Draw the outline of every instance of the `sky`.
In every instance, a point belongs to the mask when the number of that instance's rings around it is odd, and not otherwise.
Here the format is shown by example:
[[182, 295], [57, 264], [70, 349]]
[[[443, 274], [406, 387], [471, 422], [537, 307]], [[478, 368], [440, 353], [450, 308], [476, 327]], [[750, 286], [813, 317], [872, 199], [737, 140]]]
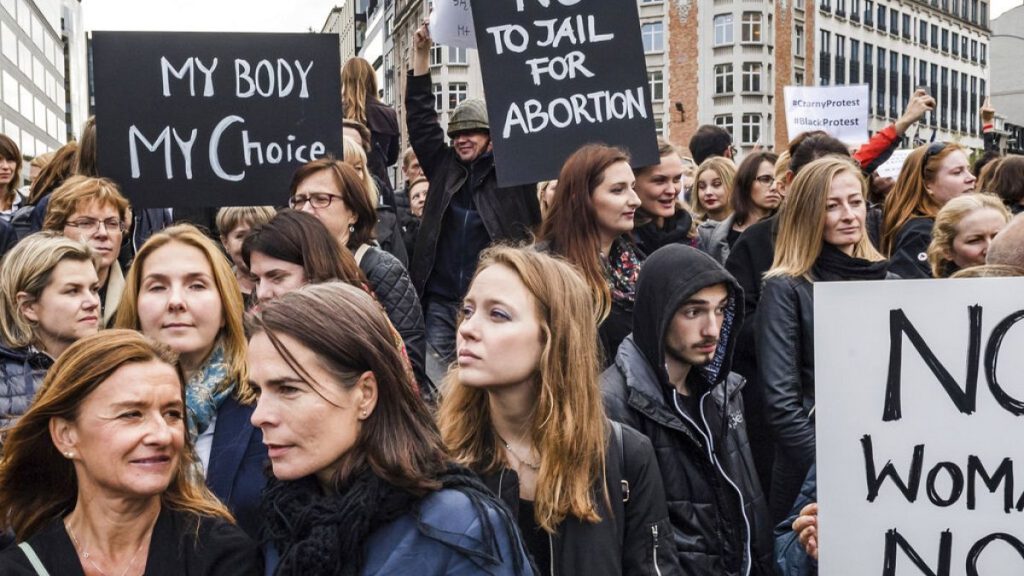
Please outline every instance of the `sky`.
[[[310, 28], [319, 31], [332, 8], [347, 0], [82, 0], [85, 30], [194, 31], [298, 32], [307, 32]], [[1021, 4], [1022, 0], [991, 0], [992, 18], [1004, 11]]]
[[85, 30], [188, 31], [292, 32], [306, 32], [311, 28], [316, 31], [320, 30], [332, 8], [342, 4], [347, 0], [82, 0]]

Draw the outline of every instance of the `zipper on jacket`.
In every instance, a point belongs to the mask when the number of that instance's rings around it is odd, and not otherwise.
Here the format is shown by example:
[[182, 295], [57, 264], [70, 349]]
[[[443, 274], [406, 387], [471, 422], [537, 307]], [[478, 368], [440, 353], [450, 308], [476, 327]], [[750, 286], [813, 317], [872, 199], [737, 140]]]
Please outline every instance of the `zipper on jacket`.
[[678, 403], [678, 395], [673, 392], [673, 399], [677, 412], [699, 432], [706, 442], [705, 446], [710, 460], [725, 480], [736, 492], [739, 498], [740, 506], [740, 512], [746, 528], [744, 538], [746, 562], [744, 576], [750, 576], [753, 562], [751, 546], [751, 526], [745, 508], [745, 501], [742, 493], [721, 466], [719, 461], [714, 455], [714, 444], [704, 411], [704, 401], [711, 394], [710, 390], [702, 395], [699, 404], [703, 427], [697, 425], [680, 407]]
[[658, 551], [659, 543], [658, 532], [658, 528], [657, 524], [652, 525], [653, 547], [653, 562], [654, 572], [656, 576], [660, 576], [662, 575], [658, 561]]
[[549, 546], [550, 556], [549, 560], [550, 572], [551, 576], [558, 576], [555, 567], [555, 554], [552, 535], [548, 532]]

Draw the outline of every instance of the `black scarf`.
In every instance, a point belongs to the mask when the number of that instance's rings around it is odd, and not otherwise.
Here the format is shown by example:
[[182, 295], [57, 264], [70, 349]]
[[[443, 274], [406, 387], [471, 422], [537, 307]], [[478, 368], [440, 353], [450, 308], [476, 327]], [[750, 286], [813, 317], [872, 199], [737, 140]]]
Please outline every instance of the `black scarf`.
[[823, 242], [821, 253], [815, 262], [811, 270], [811, 276], [816, 281], [841, 281], [878, 280], [886, 278], [888, 262], [884, 260], [875, 262], [849, 256], [831, 244]]
[[680, 244], [691, 245], [689, 235], [692, 224], [692, 216], [685, 210], [680, 208], [672, 217], [666, 219], [662, 228], [658, 228], [654, 219], [635, 228], [633, 234], [637, 244], [645, 254], [649, 255], [659, 248], [669, 244]]
[[[358, 475], [336, 494], [323, 495], [315, 478], [311, 476], [297, 481], [279, 481], [271, 477], [263, 493], [261, 512], [264, 519], [264, 539], [272, 542], [281, 553], [280, 562], [275, 573], [279, 575], [326, 576], [356, 576], [365, 562], [365, 543], [374, 531], [407, 514], [416, 513], [422, 498], [385, 482], [368, 470]], [[514, 540], [518, 533], [511, 523], [511, 515], [504, 507], [472, 473], [452, 464], [439, 479], [444, 489], [455, 489], [466, 495], [471, 501], [482, 526], [483, 540], [493, 551], [498, 549], [494, 528], [489, 519], [487, 507], [498, 508], [507, 525], [504, 531]], [[493, 561], [478, 551], [463, 548], [462, 553]], [[518, 545], [512, 547], [515, 566], [520, 568]]]

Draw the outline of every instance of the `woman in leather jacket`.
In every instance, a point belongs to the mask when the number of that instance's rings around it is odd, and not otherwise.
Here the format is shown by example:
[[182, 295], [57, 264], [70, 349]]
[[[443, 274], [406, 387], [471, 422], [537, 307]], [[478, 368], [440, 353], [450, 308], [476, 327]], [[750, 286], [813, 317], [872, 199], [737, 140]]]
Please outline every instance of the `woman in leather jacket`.
[[450, 373], [438, 417], [444, 442], [457, 461], [476, 471], [513, 511], [539, 573], [552, 576], [583, 574], [590, 576], [675, 574], [679, 572], [660, 473], [650, 441], [633, 429], [609, 422], [605, 416], [599, 386], [599, 359], [592, 293], [579, 274], [566, 262], [529, 249], [498, 247], [485, 251], [462, 307], [463, 320], [457, 334], [457, 362]]
[[765, 388], [767, 419], [775, 440], [775, 460], [769, 502], [773, 520], [781, 520], [789, 512], [815, 456], [814, 409], [814, 355], [813, 282], [885, 279], [887, 263], [870, 242], [866, 231], [867, 203], [867, 185], [858, 167], [848, 159], [829, 156], [814, 161], [803, 168], [793, 181], [786, 201], [781, 209], [773, 265], [766, 276], [755, 335], [759, 378]]

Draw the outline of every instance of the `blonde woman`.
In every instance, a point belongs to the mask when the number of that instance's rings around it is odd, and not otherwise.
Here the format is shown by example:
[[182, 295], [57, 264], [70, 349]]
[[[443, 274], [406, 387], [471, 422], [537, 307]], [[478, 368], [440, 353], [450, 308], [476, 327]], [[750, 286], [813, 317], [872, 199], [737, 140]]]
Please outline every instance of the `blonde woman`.
[[96, 333], [99, 327], [100, 305], [97, 274], [93, 252], [88, 246], [53, 233], [41, 232], [27, 237], [15, 246], [0, 264], [0, 426], [6, 426], [28, 409], [48, 370], [65, 349], [80, 338]]
[[695, 218], [701, 222], [711, 221], [716, 222], [722, 222], [732, 214], [732, 208], [731, 197], [733, 184], [736, 174], [736, 167], [731, 159], [719, 156], [715, 156], [707, 159], [697, 167], [694, 178], [694, 189], [692, 195], [692, 205]]
[[344, 137], [344, 157], [342, 161], [350, 166], [355, 170], [368, 194], [372, 205], [376, 207], [376, 224], [374, 228], [375, 239], [381, 248], [395, 256], [404, 266], [408, 266], [408, 253], [401, 232], [395, 208], [394, 192], [385, 181], [380, 180], [370, 172], [366, 155], [361, 147], [351, 138]]
[[486, 484], [512, 508], [535, 564], [551, 576], [576, 574], [603, 575], [675, 574], [678, 570], [660, 475], [650, 442], [634, 430], [607, 422], [602, 405], [593, 294], [579, 273], [563, 260], [527, 249], [497, 247], [484, 252], [463, 304], [457, 339], [457, 362], [451, 369], [438, 417], [444, 443], [457, 462], [481, 474]]
[[116, 327], [138, 331], [169, 347], [178, 354], [185, 381], [186, 420], [211, 490], [223, 499], [242, 527], [253, 539], [259, 536], [258, 513], [259, 495], [266, 481], [263, 471], [266, 460], [266, 450], [259, 432], [249, 424], [256, 396], [249, 385], [246, 366], [246, 340], [243, 327], [243, 304], [241, 292], [230, 265], [217, 244], [192, 225], [180, 224], [153, 235], [140, 249], [127, 276], [123, 300], [115, 321]]
[[775, 439], [775, 461], [770, 493], [770, 506], [774, 522], [785, 518], [814, 459], [815, 439], [811, 412], [814, 405], [813, 286], [814, 282], [885, 279], [887, 263], [871, 244], [866, 231], [867, 185], [858, 167], [851, 160], [829, 156], [814, 161], [802, 168], [793, 181], [779, 214], [779, 229], [772, 268], [766, 274], [755, 330], [759, 380], [764, 387], [768, 424]]
[[932, 238], [932, 230], [935, 218], [942, 207], [953, 198], [974, 191], [976, 180], [970, 170], [966, 150], [954, 143], [936, 142], [918, 148], [907, 157], [895, 186], [888, 194], [885, 202], [881, 231], [881, 252], [890, 258], [890, 271], [902, 278], [930, 278], [932, 273], [929, 265], [927, 250]]
[[398, 119], [394, 109], [381, 102], [378, 96], [376, 73], [371, 64], [363, 58], [353, 57], [345, 62], [342, 69], [342, 100], [346, 119], [358, 122], [366, 126], [371, 134], [368, 146], [369, 170], [374, 176], [385, 182], [389, 182], [386, 169], [397, 162], [400, 149]]
[[928, 252], [929, 263], [935, 278], [949, 277], [961, 269], [985, 264], [988, 248], [994, 238], [1009, 222], [1011, 216], [1009, 211], [997, 196], [985, 194], [971, 193], [952, 199], [939, 211], [936, 217]]

